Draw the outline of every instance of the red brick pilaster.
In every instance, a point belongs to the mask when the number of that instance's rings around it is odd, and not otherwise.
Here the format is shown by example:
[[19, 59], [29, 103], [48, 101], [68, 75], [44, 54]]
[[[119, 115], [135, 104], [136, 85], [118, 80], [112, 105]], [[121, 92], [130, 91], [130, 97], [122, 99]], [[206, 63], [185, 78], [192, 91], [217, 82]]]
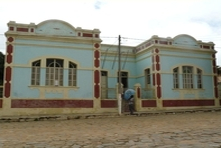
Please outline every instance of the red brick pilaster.
[[100, 50], [99, 52], [100, 45], [99, 43], [95, 43], [94, 46], [95, 50], [94, 51], [94, 68], [95, 66], [94, 75], [94, 96], [95, 98], [99, 98], [100, 96], [100, 69], [99, 71], [100, 63]]
[[152, 60], [153, 64], [152, 62], [153, 77], [153, 85], [155, 86], [156, 90], [156, 95], [159, 100], [162, 96], [161, 81], [160, 66], [160, 60], [159, 51], [160, 53], [159, 49], [156, 48], [153, 52], [154, 53], [152, 57]]
[[4, 87], [4, 95], [2, 95], [6, 98], [9, 98], [10, 97], [11, 89], [11, 84], [12, 70], [11, 63], [12, 65], [13, 55], [13, 43], [14, 39], [12, 37], [8, 37], [7, 41], [8, 41], [7, 47], [6, 50], [5, 67]]

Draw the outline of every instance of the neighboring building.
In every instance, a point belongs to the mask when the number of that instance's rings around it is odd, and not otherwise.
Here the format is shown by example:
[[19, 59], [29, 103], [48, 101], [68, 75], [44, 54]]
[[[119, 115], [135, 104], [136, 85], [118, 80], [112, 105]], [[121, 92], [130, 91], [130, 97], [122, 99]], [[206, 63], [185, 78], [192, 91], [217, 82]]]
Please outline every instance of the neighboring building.
[[[49, 20], [38, 24], [20, 24], [13, 22], [8, 23], [8, 30], [5, 34], [7, 38], [7, 43], [5, 65], [4, 97], [0, 101], [0, 115], [19, 115], [52, 114], [87, 113], [92, 113], [117, 112], [118, 76], [118, 45], [101, 44], [100, 33], [99, 29], [88, 30], [74, 27], [70, 24], [66, 22], [58, 20]], [[136, 111], [142, 111], [172, 109], [183, 109], [194, 108], [217, 107], [221, 106], [218, 97], [215, 50], [212, 42], [207, 43], [199, 41], [188, 35], [179, 35], [173, 38], [163, 38], [155, 36], [135, 47], [129, 46], [121, 46], [121, 79], [124, 89], [131, 88], [136, 89]]]

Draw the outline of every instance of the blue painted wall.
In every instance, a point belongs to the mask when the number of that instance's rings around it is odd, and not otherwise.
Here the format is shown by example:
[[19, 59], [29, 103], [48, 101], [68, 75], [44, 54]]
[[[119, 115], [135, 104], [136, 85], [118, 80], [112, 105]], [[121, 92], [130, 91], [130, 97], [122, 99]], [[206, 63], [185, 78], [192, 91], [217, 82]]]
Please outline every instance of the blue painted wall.
[[[86, 38], [83, 40], [80, 39], [77, 29], [76, 29], [68, 23], [56, 21], [46, 21], [39, 24], [32, 36], [21, 38], [15, 38], [14, 42], [12, 80], [12, 98], [40, 98], [40, 90], [36, 87], [31, 86], [31, 63], [37, 60], [46, 60], [46, 58], [60, 58], [66, 61], [64, 67], [64, 71], [62, 91], [54, 92], [46, 91], [44, 97], [47, 99], [52, 99], [57, 98], [62, 100], [65, 96], [70, 99], [93, 99], [94, 95], [94, 43], [95, 43], [94, 39], [90, 41]], [[196, 93], [198, 98], [210, 99], [214, 97], [213, 86], [212, 55], [215, 51], [207, 51], [200, 48], [199, 42], [192, 37], [187, 35], [179, 35], [172, 39], [166, 38], [162, 40], [163, 44], [159, 45], [157, 40], [162, 39], [154, 36], [153, 41], [148, 40], [148, 46], [141, 45], [143, 49], [139, 48], [139, 53], [134, 53], [139, 45], [137, 47], [127, 46], [121, 46], [121, 72], [128, 72], [128, 88], [134, 88], [134, 85], [138, 83], [141, 84], [142, 93], [142, 98], [147, 99], [155, 98], [155, 86], [153, 86], [152, 75], [155, 71], [152, 71], [152, 56], [156, 54], [151, 51], [159, 48], [160, 66], [160, 71], [156, 72], [161, 74], [161, 81], [162, 99], [178, 99], [184, 97], [181, 99], [196, 99]], [[202, 69], [203, 81], [203, 89], [197, 89], [195, 84], [193, 89], [188, 92], [182, 88], [182, 75], [180, 75], [179, 84], [180, 82], [180, 89], [173, 89], [173, 67], [192, 66], [196, 69], [197, 68]], [[97, 70], [108, 71], [108, 88], [116, 88], [118, 68], [118, 46], [105, 44], [101, 46], [100, 69]], [[68, 60], [76, 64], [77, 64], [77, 87], [74, 88], [68, 87]], [[151, 78], [151, 83], [150, 88], [147, 89], [145, 83], [145, 69], [150, 68]], [[41, 65], [41, 72], [40, 87], [45, 87], [45, 81], [46, 65]], [[196, 75], [193, 76], [194, 84], [197, 83]], [[64, 90], [68, 90], [67, 95], [64, 95]], [[165, 43], [166, 39], [170, 40]]]
[[[162, 98], [165, 99], [177, 99], [181, 97], [182, 95], [181, 93], [183, 89], [182, 74], [179, 75], [179, 83], [180, 89], [174, 89], [173, 86], [173, 68], [177, 67], [182, 68], [182, 66], [192, 66], [194, 69], [195, 73], [193, 77], [194, 85], [193, 91], [191, 93], [191, 89], [182, 96], [186, 99], [193, 99], [197, 96], [198, 99], [203, 99], [201, 98], [209, 99], [213, 98], [213, 80], [211, 76], [212, 76], [211, 60], [211, 55], [210, 53], [206, 54], [199, 54], [189, 52], [181, 51], [174, 52], [162, 50], [160, 50], [160, 57], [161, 69], [160, 74], [161, 72]], [[198, 68], [202, 70], [202, 80], [203, 88], [198, 90], [197, 85], [196, 68]]]

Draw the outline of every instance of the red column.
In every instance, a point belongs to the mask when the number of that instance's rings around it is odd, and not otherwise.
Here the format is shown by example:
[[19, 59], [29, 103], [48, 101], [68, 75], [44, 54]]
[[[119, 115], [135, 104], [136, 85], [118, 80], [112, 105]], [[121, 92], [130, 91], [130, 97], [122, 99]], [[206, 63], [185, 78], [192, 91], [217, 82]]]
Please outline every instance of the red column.
[[97, 69], [95, 68], [99, 68], [100, 66], [100, 51], [98, 50], [100, 46], [100, 45], [99, 43], [95, 43], [94, 46], [95, 50], [94, 51], [94, 65], [95, 69], [97, 70], [94, 70], [94, 96], [95, 98], [99, 98], [100, 96], [100, 71]]
[[5, 67], [5, 75], [4, 79], [5, 77], [4, 90], [4, 96], [5, 98], [9, 98], [10, 97], [11, 87], [11, 82], [12, 70], [11, 66], [13, 57], [13, 44], [12, 44], [14, 40], [12, 37], [8, 37], [8, 43], [6, 51]]
[[159, 50], [156, 48], [154, 52], [155, 52], [154, 65], [156, 71], [155, 74], [154, 78], [155, 78], [156, 91], [157, 97], [159, 100], [162, 96], [161, 83], [161, 74], [159, 73], [160, 69], [160, 61]]

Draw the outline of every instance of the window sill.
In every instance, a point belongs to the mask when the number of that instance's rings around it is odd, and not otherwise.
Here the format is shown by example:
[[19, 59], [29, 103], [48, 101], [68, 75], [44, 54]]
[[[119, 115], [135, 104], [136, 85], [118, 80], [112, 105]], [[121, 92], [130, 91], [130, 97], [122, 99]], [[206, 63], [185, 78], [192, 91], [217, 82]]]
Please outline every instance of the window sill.
[[32, 85], [27, 87], [34, 88], [39, 88], [52, 89], [52, 88], [55, 89], [79, 89], [79, 87], [75, 86], [36, 86]]
[[205, 89], [201, 88], [202, 89], [198, 89], [192, 88], [188, 89], [184, 88], [186, 89], [177, 88], [173, 88], [172, 90], [177, 91], [205, 91]]

